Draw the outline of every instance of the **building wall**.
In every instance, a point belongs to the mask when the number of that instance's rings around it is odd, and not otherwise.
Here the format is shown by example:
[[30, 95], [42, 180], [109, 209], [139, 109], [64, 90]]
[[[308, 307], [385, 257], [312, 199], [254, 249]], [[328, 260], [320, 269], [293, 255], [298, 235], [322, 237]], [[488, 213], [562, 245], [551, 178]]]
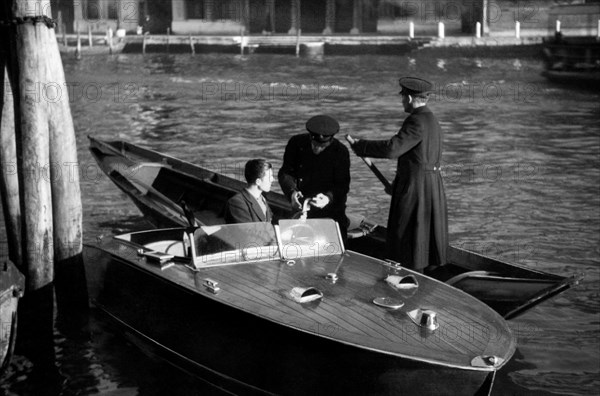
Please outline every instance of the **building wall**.
[[127, 0], [73, 0], [73, 16], [71, 21], [72, 25], [67, 27], [67, 31], [72, 32], [87, 32], [89, 28], [94, 33], [105, 33], [109, 28], [114, 31], [118, 29], [124, 29], [131, 32], [135, 31], [140, 21], [140, 11], [138, 3]]
[[[54, 18], [60, 10], [62, 22], [67, 24], [67, 32], [87, 32], [90, 27], [94, 33], [106, 32], [109, 27], [114, 30], [121, 28], [134, 33], [140, 25], [146, 33], [165, 34], [168, 27], [175, 34], [237, 35], [244, 29], [254, 35], [270, 32], [280, 34], [295, 33], [292, 8], [296, 1], [300, 1], [301, 28], [303, 33], [318, 34], [323, 33], [325, 26], [327, 0], [67, 0], [62, 1], [52, 0]], [[355, 0], [333, 0], [335, 18], [331, 27], [334, 34], [375, 33], [387, 35], [408, 35], [410, 22], [414, 22], [416, 35], [437, 36], [438, 22], [444, 22], [446, 36], [474, 34], [475, 23], [482, 20], [483, 0], [363, 0], [357, 20]], [[549, 35], [553, 33], [556, 19], [562, 19], [563, 32], [567, 35], [593, 35], [597, 30], [599, 2], [562, 7], [574, 10], [574, 14], [556, 12], [552, 6], [564, 3], [560, 0], [488, 0], [489, 26], [489, 36], [514, 36], [516, 20], [520, 23], [521, 35]]]

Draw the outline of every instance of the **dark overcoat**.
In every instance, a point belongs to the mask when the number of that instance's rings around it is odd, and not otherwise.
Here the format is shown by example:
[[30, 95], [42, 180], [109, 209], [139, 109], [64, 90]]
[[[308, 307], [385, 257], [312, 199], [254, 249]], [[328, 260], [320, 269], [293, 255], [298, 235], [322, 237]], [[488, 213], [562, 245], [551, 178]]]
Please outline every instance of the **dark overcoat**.
[[305, 198], [314, 197], [320, 192], [329, 197], [330, 203], [322, 209], [312, 207], [308, 213], [308, 218], [332, 218], [338, 222], [343, 230], [347, 230], [348, 220], [345, 214], [346, 202], [350, 184], [350, 162], [348, 149], [336, 139], [318, 155], [313, 153], [309, 134], [305, 133], [291, 137], [285, 149], [283, 164], [278, 173], [278, 180], [283, 192], [289, 199], [293, 191], [300, 191]]
[[226, 223], [237, 223], [260, 222], [271, 222], [273, 216], [268, 203], [266, 203], [267, 211], [266, 216], [256, 199], [244, 188], [242, 191], [236, 194], [227, 201], [224, 211], [224, 215]]
[[404, 122], [399, 132], [389, 140], [359, 140], [353, 147], [357, 154], [365, 157], [397, 159], [397, 171], [392, 187], [392, 197], [387, 227], [387, 239], [386, 243], [388, 257], [410, 268], [421, 270], [429, 265], [442, 265], [446, 263], [446, 250], [448, 242], [447, 207], [445, 194], [440, 170], [443, 134], [436, 118], [426, 105], [414, 110]]

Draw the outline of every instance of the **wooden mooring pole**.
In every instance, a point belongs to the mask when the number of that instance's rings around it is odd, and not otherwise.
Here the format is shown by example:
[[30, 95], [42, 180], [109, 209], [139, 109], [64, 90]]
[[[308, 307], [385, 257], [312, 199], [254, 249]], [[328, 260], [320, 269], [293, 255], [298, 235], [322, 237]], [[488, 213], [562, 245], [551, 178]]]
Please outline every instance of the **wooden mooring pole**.
[[299, 29], [297, 30], [296, 43], [296, 56], [299, 57], [300, 53], [300, 45], [301, 29]]
[[143, 35], [142, 40], [142, 54], [144, 55], [146, 51], [146, 39], [149, 33], [147, 32], [146, 31]]
[[81, 41], [80, 33], [78, 31], [77, 36], [77, 38], [75, 54], [76, 59], [81, 59], [81, 52], [82, 48]]
[[[25, 295], [19, 308], [19, 329], [18, 344], [24, 354], [30, 358], [36, 371], [47, 378], [56, 370], [53, 338], [54, 316], [54, 296], [56, 291], [59, 325], [84, 325], [85, 317], [73, 314], [76, 307], [84, 312], [87, 307], [87, 298], [72, 292], [82, 292], [86, 289], [81, 283], [75, 284], [74, 279], [82, 279], [82, 213], [76, 143], [64, 74], [48, 0], [10, 0], [11, 7], [0, 6], [0, 20], [15, 22], [7, 28], [7, 40], [2, 39], [3, 52], [7, 57], [3, 73], [14, 93], [12, 105], [6, 98], [6, 91], [2, 96], [1, 116], [2, 163], [14, 164], [18, 186], [5, 177], [0, 178], [2, 193], [9, 190], [18, 195], [18, 200], [10, 195], [2, 198], [11, 216], [18, 215], [15, 225], [5, 219], [9, 234], [17, 232], [21, 238], [21, 261], [19, 265], [27, 278]], [[67, 267], [77, 267], [76, 275], [66, 279]], [[10, 147], [5, 150], [4, 141]]]

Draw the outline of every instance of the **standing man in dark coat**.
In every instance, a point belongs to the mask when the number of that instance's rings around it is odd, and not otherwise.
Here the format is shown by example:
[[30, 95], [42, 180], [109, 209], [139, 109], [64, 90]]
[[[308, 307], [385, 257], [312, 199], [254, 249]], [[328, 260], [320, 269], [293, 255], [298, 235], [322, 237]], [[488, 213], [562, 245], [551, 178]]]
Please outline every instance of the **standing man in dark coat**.
[[269, 192], [274, 178], [271, 164], [263, 159], [254, 159], [247, 162], [245, 166], [245, 177], [248, 185], [243, 190], [232, 197], [227, 202], [225, 208], [225, 223], [271, 222], [273, 216], [270, 208], [263, 195], [263, 192]]
[[397, 167], [396, 176], [392, 186], [392, 197], [388, 220], [386, 245], [388, 257], [399, 262], [406, 267], [422, 272], [425, 267], [431, 266], [429, 270], [446, 263], [446, 250], [448, 242], [447, 210], [446, 199], [440, 170], [443, 134], [436, 118], [427, 106], [428, 95], [433, 89], [433, 84], [421, 79], [406, 77], [399, 80], [404, 111], [410, 114], [404, 122], [399, 132], [389, 140], [357, 140], [351, 147], [360, 157], [386, 158], [397, 159]]
[[345, 214], [346, 202], [350, 184], [350, 163], [348, 149], [333, 136], [339, 131], [339, 123], [334, 119], [326, 115], [320, 115], [310, 118], [305, 125], [308, 133], [296, 135], [290, 138], [286, 147], [282, 166], [278, 174], [279, 183], [284, 193], [290, 200], [294, 209], [301, 210], [303, 200], [310, 199], [310, 209], [306, 217], [313, 218], [331, 218], [338, 222], [344, 238], [348, 227], [349, 222]]

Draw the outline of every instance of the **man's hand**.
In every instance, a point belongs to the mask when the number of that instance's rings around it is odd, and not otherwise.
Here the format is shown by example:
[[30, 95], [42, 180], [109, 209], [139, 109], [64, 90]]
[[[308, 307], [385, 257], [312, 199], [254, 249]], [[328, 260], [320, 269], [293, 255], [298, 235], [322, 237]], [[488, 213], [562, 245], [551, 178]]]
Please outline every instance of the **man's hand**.
[[311, 201], [311, 205], [321, 209], [328, 205], [330, 201], [329, 197], [321, 193], [318, 193]]
[[299, 201], [303, 198], [303, 194], [299, 191], [294, 191], [291, 195], [291, 203], [293, 208], [296, 209], [302, 209], [302, 203]]

